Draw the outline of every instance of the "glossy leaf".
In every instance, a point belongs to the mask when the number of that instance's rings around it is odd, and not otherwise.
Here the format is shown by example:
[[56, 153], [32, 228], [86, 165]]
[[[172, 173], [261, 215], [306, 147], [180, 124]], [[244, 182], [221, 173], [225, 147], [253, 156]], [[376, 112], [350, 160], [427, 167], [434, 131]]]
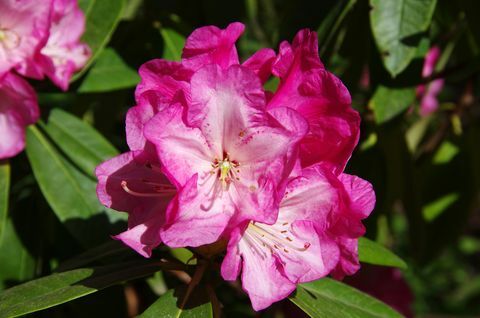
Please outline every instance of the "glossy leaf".
[[163, 58], [168, 60], [172, 60], [179, 61], [181, 58], [182, 50], [184, 46], [185, 41], [185, 37], [172, 29], [167, 28], [163, 28], [160, 30], [164, 43], [164, 47]]
[[329, 278], [326, 278], [316, 281], [299, 285], [295, 293], [288, 298], [312, 318], [328, 318], [332, 317], [353, 318], [399, 318], [403, 316], [384, 303], [354, 288]]
[[[153, 318], [157, 317], [170, 318], [200, 318], [207, 317], [205, 318], [213, 317], [213, 311], [212, 304], [208, 299], [206, 290], [202, 290], [202, 286], [198, 286], [189, 296], [188, 300], [184, 302], [185, 288], [179, 288], [175, 290], [169, 290], [147, 309], [139, 318]], [[182, 306], [183, 302], [186, 304]]]
[[100, 241], [108, 239], [109, 231], [109, 224], [124, 218], [123, 214], [107, 210], [99, 203], [95, 193], [96, 183], [91, 179], [79, 171], [59, 153], [42, 132], [36, 126], [30, 126], [27, 132], [27, 144], [26, 151], [35, 177], [45, 198], [60, 221], [65, 224], [75, 238], [86, 247], [98, 244]]
[[97, 131], [93, 127], [76, 117], [60, 109], [53, 109], [50, 114], [46, 128], [47, 133], [67, 156], [86, 173], [93, 177], [95, 168], [99, 164], [104, 161], [118, 155], [118, 151]]
[[110, 48], [105, 48], [100, 54], [97, 61], [81, 84], [78, 91], [82, 93], [88, 93], [105, 92], [128, 88], [134, 87], [138, 83], [140, 78], [136, 71], [126, 64], [114, 49]]
[[153, 273], [159, 270], [160, 266], [159, 262], [145, 261], [140, 262], [132, 262], [93, 268], [84, 268], [60, 273], [56, 273], [9, 289], [0, 294], [0, 318], [9, 317], [15, 317], [34, 312], [61, 304], [95, 292], [99, 290], [121, 282], [145, 276]]
[[381, 245], [375, 242], [363, 237], [359, 238], [359, 258], [361, 262], [378, 265], [396, 267], [406, 269], [407, 265], [403, 260], [393, 253]]
[[414, 88], [391, 88], [383, 86], [379, 86], [376, 90], [373, 96], [369, 102], [369, 107], [373, 110], [375, 119], [378, 124], [382, 124], [392, 119], [406, 110], [410, 106], [412, 105], [415, 99], [415, 92]]
[[436, 0], [398, 0], [394, 1], [374, 0], [370, 0], [370, 4], [372, 8], [370, 12], [370, 19], [372, 31], [382, 58], [384, 65], [391, 75], [394, 77], [400, 73], [407, 67], [414, 57], [419, 43], [421, 33], [426, 31], [431, 23], [432, 17], [436, 4]]
[[73, 81], [79, 78], [97, 58], [109, 41], [119, 22], [123, 12], [125, 4], [125, 0], [82, 0], [78, 2], [86, 17], [86, 29], [83, 35], [82, 40], [88, 44], [92, 52], [92, 56], [91, 57], [83, 69], [72, 78]]

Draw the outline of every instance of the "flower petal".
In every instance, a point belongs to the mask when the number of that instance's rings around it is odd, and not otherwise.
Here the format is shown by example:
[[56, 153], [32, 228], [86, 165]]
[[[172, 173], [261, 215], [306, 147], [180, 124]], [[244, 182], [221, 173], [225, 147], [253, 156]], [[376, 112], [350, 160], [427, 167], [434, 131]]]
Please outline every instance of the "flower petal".
[[180, 104], [175, 104], [156, 115], [146, 124], [144, 131], [145, 136], [156, 148], [165, 172], [172, 182], [181, 188], [194, 174], [204, 172], [208, 173], [212, 169], [211, 164], [215, 155], [209, 147], [199, 129], [187, 127], [182, 119], [183, 112], [183, 108]]
[[196, 29], [186, 40], [182, 55], [182, 64], [193, 70], [197, 70], [206, 65], [211, 64], [216, 64], [224, 69], [232, 65], [239, 64], [237, 51], [235, 47], [235, 43], [244, 30], [244, 25], [238, 22], [235, 22], [228, 25], [226, 29], [222, 30], [214, 26], [207, 26]]
[[39, 109], [35, 92], [28, 82], [13, 73], [8, 73], [0, 78], [0, 136], [2, 136], [0, 143], [0, 159], [11, 158], [23, 150], [25, 146], [25, 127], [37, 121], [39, 117]]
[[235, 210], [228, 193], [224, 191], [220, 197], [214, 192], [223, 190], [214, 188], [218, 185], [212, 177], [212, 182], [199, 187], [197, 184], [199, 175], [195, 174], [188, 181], [183, 188], [179, 190], [178, 194], [174, 200], [170, 203], [167, 213], [168, 223], [161, 234], [162, 239], [169, 247], [183, 247], [188, 246], [195, 247], [216, 242], [222, 234]]
[[275, 51], [269, 48], [262, 48], [256, 52], [250, 57], [241, 65], [248, 68], [256, 73], [260, 79], [262, 83], [265, 83], [271, 75], [272, 67], [274, 61], [276, 56]]

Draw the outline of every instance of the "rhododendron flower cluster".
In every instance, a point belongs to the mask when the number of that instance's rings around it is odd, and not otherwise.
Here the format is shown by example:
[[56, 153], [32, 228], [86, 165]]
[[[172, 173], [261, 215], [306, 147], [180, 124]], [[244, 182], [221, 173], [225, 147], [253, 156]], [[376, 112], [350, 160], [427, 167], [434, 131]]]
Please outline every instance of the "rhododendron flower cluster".
[[[299, 283], [315, 280], [330, 274], [339, 279], [358, 270], [358, 238], [366, 231], [361, 222], [373, 210], [375, 198], [372, 186], [366, 181], [343, 172], [359, 137], [359, 114], [351, 108], [350, 94], [340, 80], [326, 70], [318, 57], [317, 34], [308, 30], [299, 31], [292, 43], [282, 42], [278, 54], [270, 49], [261, 49], [241, 64], [234, 44], [245, 29], [241, 23], [232, 23], [225, 29], [209, 26], [197, 29], [187, 39], [180, 63], [158, 59], [147, 62], [140, 69], [141, 80], [135, 92], [137, 105], [128, 111], [126, 122], [127, 142], [131, 151], [103, 163], [96, 170], [98, 180], [97, 195], [104, 205], [129, 213], [128, 230], [115, 237], [144, 256], [151, 257], [152, 249], [162, 243], [172, 247], [196, 247], [225, 241], [221, 273], [225, 280], [236, 280], [239, 275], [255, 310], [260, 310], [288, 296]], [[272, 76], [280, 78], [280, 84], [275, 92], [266, 91], [262, 85]]]
[[24, 131], [26, 125], [33, 124], [39, 118], [39, 111], [36, 95], [30, 84], [19, 76], [20, 75], [34, 79], [42, 79], [47, 75], [61, 90], [67, 90], [70, 79], [73, 73], [83, 67], [90, 55], [90, 50], [86, 45], [79, 42], [80, 37], [84, 31], [85, 23], [84, 15], [78, 7], [77, 0], [0, 0], [0, 130], [1, 134], [0, 145], [0, 159], [9, 158], [19, 153], [24, 147], [25, 140]]

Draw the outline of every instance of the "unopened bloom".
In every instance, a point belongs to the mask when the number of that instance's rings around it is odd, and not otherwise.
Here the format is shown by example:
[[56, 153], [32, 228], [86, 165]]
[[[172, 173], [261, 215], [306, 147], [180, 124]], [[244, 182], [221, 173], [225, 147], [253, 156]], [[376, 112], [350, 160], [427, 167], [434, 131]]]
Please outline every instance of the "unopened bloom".
[[[444, 78], [438, 78], [425, 85], [419, 85], [417, 88], [417, 94], [420, 99], [420, 113], [422, 116], [426, 116], [434, 112], [438, 109], [439, 105], [438, 98], [438, 94], [442, 91], [444, 84]], [[422, 71], [422, 77], [427, 78], [433, 74], [441, 54], [441, 49], [437, 46], [433, 46], [426, 54]]]
[[40, 53], [37, 57], [37, 61], [41, 66], [43, 72], [59, 87], [64, 90], [68, 89], [70, 79], [73, 73], [83, 67], [87, 61], [90, 55], [90, 50], [88, 46], [80, 42], [80, 38], [84, 32], [85, 26], [85, 17], [83, 13], [79, 8], [76, 0], [54, 0], [53, 8], [51, 18], [50, 34], [46, 45], [41, 49]]
[[34, 55], [46, 44], [49, 33], [52, 0], [2, 0], [0, 3], [0, 76], [5, 73], [13, 69], [17, 70], [20, 74], [35, 78], [42, 78], [42, 73], [34, 61]]
[[12, 73], [7, 73], [0, 77], [0, 159], [5, 159], [14, 156], [23, 150], [25, 146], [25, 127], [37, 121], [39, 117], [39, 112], [36, 94], [32, 87], [23, 79], [19, 76]]
[[[358, 254], [344, 248], [339, 239], [357, 240], [363, 233], [363, 226], [360, 221], [372, 211], [375, 200], [371, 185], [366, 181], [343, 174], [338, 178], [327, 168], [317, 165], [302, 170], [302, 175], [291, 179], [287, 187], [286, 193], [281, 203], [277, 221], [271, 225], [253, 221], [246, 222], [232, 233], [225, 258], [222, 264], [222, 276], [227, 280], [235, 280], [241, 270], [243, 288], [248, 293], [254, 309], [259, 310], [266, 308], [274, 302], [285, 298], [295, 289], [297, 284], [318, 279], [327, 275], [338, 267], [342, 256], [347, 255], [358, 262]], [[353, 231], [338, 231], [345, 227], [352, 227]]]

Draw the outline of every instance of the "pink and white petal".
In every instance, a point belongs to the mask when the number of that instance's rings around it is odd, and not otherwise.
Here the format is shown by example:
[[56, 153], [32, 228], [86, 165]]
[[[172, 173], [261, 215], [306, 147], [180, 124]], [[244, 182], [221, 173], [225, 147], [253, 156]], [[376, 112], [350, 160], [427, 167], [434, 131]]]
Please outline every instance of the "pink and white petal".
[[262, 86], [257, 76], [250, 70], [244, 67], [236, 65], [224, 70], [217, 65], [209, 65], [196, 72], [191, 80], [191, 102], [188, 108], [187, 117], [189, 125], [199, 128], [209, 143], [215, 150], [219, 157], [223, 157], [223, 151], [230, 152], [229, 145], [240, 139], [248, 128], [264, 122], [265, 97]]
[[226, 29], [220, 29], [215, 26], [207, 26], [196, 29], [186, 40], [182, 55], [182, 64], [195, 71], [206, 65], [215, 64], [225, 69], [232, 65], [239, 64], [238, 56], [235, 43], [244, 30], [244, 24], [235, 22], [228, 25]]
[[[0, 160], [9, 158], [13, 157], [19, 153], [24, 149], [25, 145], [25, 125], [24, 125], [21, 117], [16, 113], [11, 110], [3, 111], [0, 106], [0, 136], [2, 136], [2, 140], [0, 142]], [[0, 91], [0, 100], [2, 95]]]
[[248, 221], [246, 224], [237, 226], [229, 235], [229, 240], [226, 253], [223, 259], [221, 266], [221, 274], [223, 278], [227, 281], [235, 281], [240, 273], [241, 271], [242, 261], [238, 244], [241, 239], [247, 225], [248, 225]]
[[256, 52], [242, 64], [245, 68], [246, 67], [255, 72], [260, 79], [262, 83], [265, 83], [271, 75], [272, 67], [274, 61], [276, 56], [275, 51], [269, 48], [263, 48]]
[[199, 129], [187, 127], [182, 119], [183, 115], [183, 108], [180, 104], [175, 104], [156, 115], [145, 125], [144, 133], [147, 140], [154, 144], [157, 150], [158, 155], [163, 165], [164, 171], [174, 184], [181, 188], [196, 173], [207, 173], [212, 169], [211, 164], [217, 154], [213, 153]]
[[283, 219], [291, 221], [296, 220], [309, 220], [314, 222], [317, 229], [321, 232], [330, 226], [334, 222], [336, 217], [334, 213], [340, 209], [340, 195], [338, 191], [338, 184], [332, 183], [332, 173], [320, 165], [315, 165], [302, 170], [302, 175], [293, 179], [288, 183], [285, 196], [281, 203], [281, 214]]
[[167, 211], [167, 223], [161, 234], [162, 239], [165, 244], [171, 247], [186, 247], [184, 246], [196, 247], [216, 242], [222, 234], [227, 226], [230, 219], [235, 212], [235, 208], [229, 196], [229, 192], [225, 192], [220, 188], [215, 187], [221, 185], [213, 179], [205, 184], [198, 186], [198, 176], [196, 173], [178, 193], [176, 197], [170, 204]]
[[243, 238], [239, 244], [239, 248], [242, 259], [242, 284], [243, 288], [249, 296], [254, 310], [258, 311], [267, 308], [273, 303], [284, 299], [296, 289], [296, 285], [282, 274], [283, 270], [280, 260], [268, 251], [262, 254], [260, 250], [254, 250]]
[[322, 241], [316, 230], [314, 222], [297, 220], [293, 222], [289, 230], [289, 237], [292, 241], [284, 247], [288, 252], [279, 250], [278, 254], [284, 265], [284, 272], [287, 278], [292, 282], [297, 283], [306, 282], [322, 278], [328, 275], [338, 262], [339, 254], [337, 245], [327, 239]]

